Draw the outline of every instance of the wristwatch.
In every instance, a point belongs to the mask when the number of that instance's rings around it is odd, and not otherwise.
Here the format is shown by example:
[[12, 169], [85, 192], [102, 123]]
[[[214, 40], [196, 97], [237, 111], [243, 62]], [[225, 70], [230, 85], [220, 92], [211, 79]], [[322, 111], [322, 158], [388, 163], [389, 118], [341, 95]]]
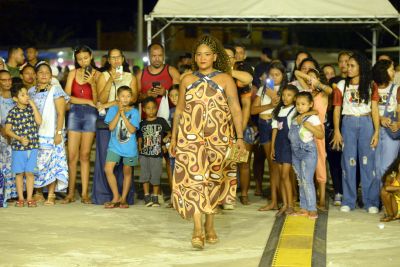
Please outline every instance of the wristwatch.
[[57, 131], [58, 136], [59, 135], [62, 135], [62, 131], [60, 130], [61, 131]]

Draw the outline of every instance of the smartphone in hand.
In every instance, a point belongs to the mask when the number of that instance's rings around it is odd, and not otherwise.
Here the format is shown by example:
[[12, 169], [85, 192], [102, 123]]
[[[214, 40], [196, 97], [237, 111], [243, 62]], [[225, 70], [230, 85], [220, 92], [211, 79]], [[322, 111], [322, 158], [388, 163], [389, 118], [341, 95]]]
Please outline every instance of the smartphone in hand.
[[155, 88], [160, 87], [161, 86], [160, 82], [156, 81], [157, 82], [152, 82], [152, 87]]
[[90, 77], [90, 76], [92, 72], [93, 68], [90, 64], [89, 66], [85, 67], [84, 75], [86, 78]]

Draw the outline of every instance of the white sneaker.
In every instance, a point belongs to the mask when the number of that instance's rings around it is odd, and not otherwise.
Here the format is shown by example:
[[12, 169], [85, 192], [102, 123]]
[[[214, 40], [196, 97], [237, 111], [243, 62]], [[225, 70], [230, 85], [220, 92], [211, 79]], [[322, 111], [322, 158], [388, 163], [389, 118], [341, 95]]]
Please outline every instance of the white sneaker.
[[343, 212], [350, 212], [350, 210], [351, 210], [349, 206], [343, 205], [345, 206], [341, 206], [340, 211]]
[[235, 208], [233, 204], [223, 204], [223, 209], [226, 210], [234, 210]]
[[341, 206], [342, 197], [343, 196], [339, 193], [335, 195], [334, 200], [334, 206]]
[[372, 214], [376, 214], [379, 213], [379, 209], [377, 207], [371, 206], [373, 207], [368, 208], [368, 213]]

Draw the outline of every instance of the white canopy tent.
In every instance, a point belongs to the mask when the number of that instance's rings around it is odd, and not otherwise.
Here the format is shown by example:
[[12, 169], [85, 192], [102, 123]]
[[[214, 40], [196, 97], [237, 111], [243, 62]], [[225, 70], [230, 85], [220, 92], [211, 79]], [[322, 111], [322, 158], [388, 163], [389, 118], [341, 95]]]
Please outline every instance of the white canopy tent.
[[[216, 24], [334, 24], [355, 24], [376, 25], [381, 27], [387, 31], [395, 38], [399, 41], [399, 36], [388, 28], [385, 23], [391, 20], [400, 21], [400, 15], [388, 0], [278, 0], [216, 0], [212, 1], [198, 0], [159, 0], [154, 9], [149, 15], [145, 15], [145, 20], [147, 23], [147, 43], [150, 44], [152, 40], [164, 31], [170, 24], [197, 24], [201, 23]], [[372, 47], [372, 61], [375, 62], [377, 37], [376, 32], [377, 27], [372, 27], [372, 41], [367, 40], [365, 37], [363, 39], [370, 43]], [[165, 25], [153, 35], [152, 33], [152, 22], [155, 20], [162, 21]]]

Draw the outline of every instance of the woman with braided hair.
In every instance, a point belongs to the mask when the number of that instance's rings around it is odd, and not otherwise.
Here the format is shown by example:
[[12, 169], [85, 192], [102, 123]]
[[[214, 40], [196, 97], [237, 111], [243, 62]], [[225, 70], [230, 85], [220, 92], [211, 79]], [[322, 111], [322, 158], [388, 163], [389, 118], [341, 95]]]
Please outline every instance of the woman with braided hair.
[[[175, 112], [173, 130], [170, 146], [170, 154], [176, 157], [176, 162], [173, 183], [173, 205], [183, 218], [193, 218], [194, 224], [194, 229], [191, 243], [194, 248], [203, 249], [205, 241], [212, 244], [219, 241], [214, 227], [214, 216], [218, 204], [231, 203], [235, 201], [236, 185], [236, 163], [225, 160], [226, 153], [234, 138], [233, 125], [237, 134], [237, 144], [241, 152], [245, 152], [245, 146], [243, 141], [242, 116], [235, 84], [230, 74], [230, 68], [229, 59], [223, 47], [218, 40], [211, 36], [205, 35], [200, 38], [196, 44], [193, 52], [194, 72], [185, 76], [180, 85], [178, 102]], [[205, 214], [205, 223], [203, 228], [202, 222], [203, 214]], [[227, 178], [231, 183], [225, 183]]]

